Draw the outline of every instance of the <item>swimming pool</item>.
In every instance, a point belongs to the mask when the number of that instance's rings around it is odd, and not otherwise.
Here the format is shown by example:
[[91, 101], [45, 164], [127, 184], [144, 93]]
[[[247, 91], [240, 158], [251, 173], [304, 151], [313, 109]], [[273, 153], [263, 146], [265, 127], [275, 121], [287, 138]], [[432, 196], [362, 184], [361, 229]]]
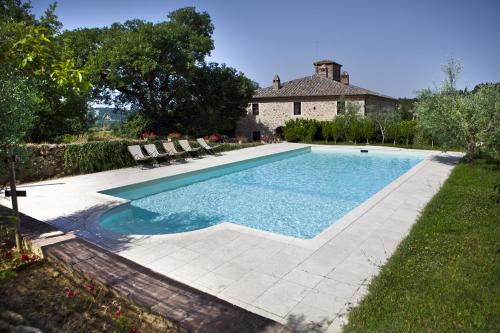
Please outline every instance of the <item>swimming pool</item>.
[[314, 148], [307, 147], [289, 152], [189, 173], [140, 184], [107, 190], [102, 193], [127, 199], [131, 202], [108, 211], [101, 216], [99, 223], [102, 228], [118, 233], [142, 235], [169, 234], [197, 230], [225, 222], [230, 222], [253, 228], [303, 239], [313, 238], [384, 187], [424, 159], [423, 155], [408, 153], [371, 151], [362, 154], [359, 150], [345, 150]]

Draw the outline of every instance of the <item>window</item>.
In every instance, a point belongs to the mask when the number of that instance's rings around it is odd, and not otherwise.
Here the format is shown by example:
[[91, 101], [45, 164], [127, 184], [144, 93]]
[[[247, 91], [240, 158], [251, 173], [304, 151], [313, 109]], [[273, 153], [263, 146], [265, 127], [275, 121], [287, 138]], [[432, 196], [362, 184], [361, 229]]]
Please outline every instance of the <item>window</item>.
[[252, 104], [252, 115], [259, 115], [259, 104], [255, 103], [256, 104]]
[[337, 101], [337, 114], [341, 114], [345, 113], [345, 101]]
[[301, 115], [301, 102], [294, 102], [294, 115]]
[[260, 131], [253, 131], [252, 134], [252, 140], [255, 141], [260, 141], [261, 139], [261, 135]]

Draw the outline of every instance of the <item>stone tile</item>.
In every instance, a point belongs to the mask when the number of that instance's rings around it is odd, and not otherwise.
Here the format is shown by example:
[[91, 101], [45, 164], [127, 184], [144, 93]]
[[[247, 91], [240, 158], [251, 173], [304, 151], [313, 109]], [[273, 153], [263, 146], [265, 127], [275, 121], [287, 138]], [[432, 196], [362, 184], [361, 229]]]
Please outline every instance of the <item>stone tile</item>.
[[246, 267], [238, 264], [236, 263], [230, 262], [225, 264], [224, 264], [219, 267], [213, 271], [216, 274], [226, 277], [230, 279], [237, 280], [241, 279], [244, 275], [248, 274], [250, 270]]
[[230, 286], [221, 293], [221, 297], [226, 296], [232, 297], [246, 303], [250, 303], [262, 294], [278, 281], [277, 278], [270, 275], [265, 274], [256, 272], [250, 272], [241, 279], [237, 281]]
[[331, 313], [310, 305], [301, 302], [292, 309], [286, 317], [284, 324], [295, 332], [303, 333], [310, 332], [320, 332], [326, 330], [333, 321], [335, 317], [335, 315]]
[[166, 256], [161, 258], [150, 263], [143, 265], [153, 270], [162, 274], [167, 274], [187, 264], [183, 261], [173, 258], [169, 256]]
[[196, 283], [200, 285], [204, 286], [208, 288], [216, 293], [218, 293], [235, 283], [235, 280], [232, 280], [223, 276], [218, 275], [214, 273], [210, 272], [195, 280]]
[[338, 299], [341, 298], [346, 299], [350, 299], [359, 288], [359, 285], [342, 282], [338, 281], [328, 278], [324, 278], [315, 286], [314, 290], [317, 290], [319, 293], [331, 295]]
[[297, 305], [310, 289], [300, 285], [290, 282], [281, 280], [266, 291], [253, 302], [252, 305], [274, 314], [280, 317], [284, 317], [295, 305]]
[[189, 262], [196, 258], [200, 255], [200, 253], [187, 249], [184, 248], [177, 251], [176, 251], [169, 255], [170, 257], [181, 261], [188, 262]]
[[348, 252], [342, 249], [338, 249], [338, 251], [333, 247], [325, 245], [317, 251], [311, 255], [308, 259], [300, 264], [298, 268], [313, 274], [320, 275], [324, 276], [332, 270], [338, 265], [346, 259]]
[[222, 265], [227, 262], [226, 258], [219, 257], [217, 258], [201, 255], [195, 259], [190, 262], [191, 265], [197, 266], [206, 270], [211, 271]]
[[255, 271], [264, 273], [275, 276], [280, 278], [289, 272], [299, 264], [301, 260], [285, 253], [277, 253], [262, 263], [255, 267]]
[[249, 269], [253, 269], [268, 259], [268, 256], [261, 253], [255, 252], [251, 250], [248, 250], [242, 254], [233, 258], [232, 258], [230, 262], [238, 264], [248, 268]]
[[322, 276], [316, 275], [302, 270], [297, 268], [295, 268], [283, 277], [283, 279], [306, 287], [312, 288], [318, 284], [323, 278]]
[[172, 271], [168, 274], [171, 278], [187, 283], [194, 281], [203, 276], [209, 273], [209, 271], [204, 269], [200, 267], [189, 264], [185, 264], [185, 265], [173, 271]]
[[308, 305], [322, 310], [327, 313], [331, 316], [341, 312], [345, 307], [347, 303], [347, 300], [342, 298], [338, 298], [330, 294], [325, 293], [317, 290], [311, 290], [308, 294], [307, 293], [301, 302]]

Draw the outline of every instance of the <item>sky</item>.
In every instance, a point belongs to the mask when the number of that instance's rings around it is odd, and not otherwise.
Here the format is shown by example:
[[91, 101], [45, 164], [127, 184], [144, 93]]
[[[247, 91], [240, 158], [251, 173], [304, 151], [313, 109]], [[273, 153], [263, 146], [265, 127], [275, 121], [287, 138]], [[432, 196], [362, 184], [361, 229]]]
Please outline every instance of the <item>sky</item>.
[[[153, 22], [165, 21], [169, 12], [182, 7], [193, 6], [199, 11], [208, 12], [215, 27], [213, 36], [215, 48], [207, 60], [226, 64], [239, 70], [262, 87], [271, 85], [273, 76], [277, 73], [283, 82], [313, 74], [313, 62], [317, 60], [330, 59], [343, 65], [342, 70], [349, 71], [351, 84], [396, 97], [414, 97], [419, 89], [437, 87], [443, 79], [441, 67], [451, 56], [461, 61], [463, 69], [458, 81], [458, 88], [472, 88], [480, 82], [500, 82], [500, 0], [413, 0], [364, 0], [347, 1], [331, 0], [288, 1], [282, 0], [254, 0], [250, 1], [210, 0], [199, 1], [187, 0], [84, 0], [59, 0], [56, 12], [66, 29], [85, 27], [101, 27], [135, 18]], [[33, 12], [39, 16], [53, 0], [32, 0]]]

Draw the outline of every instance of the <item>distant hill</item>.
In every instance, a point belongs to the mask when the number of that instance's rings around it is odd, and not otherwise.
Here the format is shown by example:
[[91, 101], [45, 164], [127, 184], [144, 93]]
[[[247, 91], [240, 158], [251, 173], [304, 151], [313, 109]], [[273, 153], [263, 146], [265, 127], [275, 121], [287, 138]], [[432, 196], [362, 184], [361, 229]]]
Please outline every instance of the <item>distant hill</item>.
[[118, 110], [118, 112], [115, 108], [105, 107], [102, 107], [98, 108], [93, 108], [93, 110], [95, 114], [96, 120], [96, 124], [101, 125], [103, 121], [104, 118], [106, 118], [106, 122], [110, 123], [115, 122], [120, 122], [124, 121], [131, 115], [131, 111], [122, 110]]

